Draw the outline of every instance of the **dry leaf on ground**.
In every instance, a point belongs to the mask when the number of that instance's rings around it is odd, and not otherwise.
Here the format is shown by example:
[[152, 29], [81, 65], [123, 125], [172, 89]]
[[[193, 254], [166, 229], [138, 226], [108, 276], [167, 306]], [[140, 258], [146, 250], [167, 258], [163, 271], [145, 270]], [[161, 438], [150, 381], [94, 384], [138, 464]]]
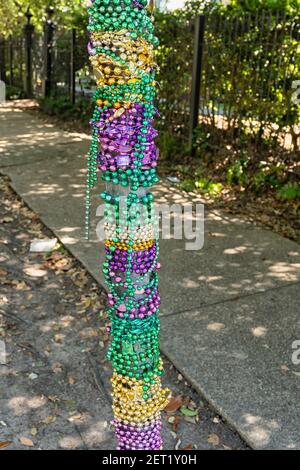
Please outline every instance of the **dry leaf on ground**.
[[181, 439], [178, 439], [178, 440], [175, 446], [175, 450], [178, 450], [181, 443]]
[[47, 425], [50, 424], [56, 420], [56, 418], [57, 417], [53, 416], [50, 415], [46, 417], [41, 421], [42, 423]]
[[173, 413], [177, 411], [182, 405], [183, 403], [183, 399], [181, 395], [179, 395], [175, 397], [171, 397], [168, 404], [165, 408], [164, 410], [168, 413]]
[[192, 417], [197, 416], [198, 413], [197, 410], [193, 410], [189, 408], [186, 406], [181, 406], [180, 411], [184, 416], [187, 416]]
[[8, 446], [13, 443], [11, 442], [13, 441], [0, 441], [0, 449]]
[[220, 441], [219, 437], [215, 434], [214, 435], [213, 433], [209, 435], [207, 441], [209, 443], [216, 446], [219, 445]]
[[52, 366], [52, 370], [55, 374], [57, 373], [61, 373], [63, 369], [62, 363], [61, 365], [59, 362], [55, 362], [55, 364], [54, 362]]
[[20, 439], [19, 439], [22, 445], [23, 444], [24, 446], [28, 446], [30, 447], [34, 446], [34, 444], [32, 440], [26, 437], [20, 437]]
[[6, 216], [4, 217], [0, 220], [1, 223], [9, 223], [13, 221], [14, 219], [12, 217]]
[[69, 375], [68, 380], [69, 385], [74, 385], [76, 383], [76, 379], [72, 376], [70, 376]]
[[172, 428], [174, 432], [177, 432], [178, 425], [182, 418], [181, 416], [175, 416], [174, 418], [174, 422], [172, 424]]

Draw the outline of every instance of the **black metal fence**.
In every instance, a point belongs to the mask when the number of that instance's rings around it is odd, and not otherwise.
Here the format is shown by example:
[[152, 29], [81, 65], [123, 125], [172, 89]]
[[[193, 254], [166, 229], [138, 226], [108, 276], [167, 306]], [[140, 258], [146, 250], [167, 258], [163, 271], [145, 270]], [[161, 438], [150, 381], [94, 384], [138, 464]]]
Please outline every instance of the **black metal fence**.
[[[274, 137], [288, 141], [298, 148], [300, 108], [295, 99], [295, 82], [300, 79], [300, 57], [299, 53], [300, 17], [290, 17], [283, 12], [264, 11], [233, 16], [211, 13], [205, 17], [201, 15], [197, 20], [185, 20], [179, 25], [177, 20], [164, 26], [158, 25], [162, 41], [157, 56], [160, 69], [158, 80], [160, 84], [159, 98], [162, 117], [161, 126], [172, 135], [177, 136], [191, 146], [197, 139], [195, 130], [201, 122], [201, 139], [214, 132], [216, 137], [213, 142], [223, 144], [225, 132], [227, 139], [242, 138], [250, 133], [256, 139]], [[43, 33], [39, 34], [33, 31], [28, 13], [23, 38], [0, 40], [0, 77], [9, 85], [21, 88], [27, 96], [40, 96], [59, 95], [68, 97], [73, 104], [78, 94], [91, 94], [95, 86], [86, 48], [87, 40], [85, 33], [55, 27], [52, 21], [52, 13], [49, 9]]]
[[93, 87], [92, 76], [87, 53], [87, 35], [74, 29], [68, 30], [56, 26], [52, 21], [52, 12], [50, 9], [42, 33], [36, 32], [30, 21], [31, 15], [27, 12], [27, 23], [20, 38], [0, 38], [0, 79], [4, 81], [13, 95], [18, 91], [21, 97], [32, 97], [63, 96], [68, 97], [73, 104], [78, 94], [91, 94]]
[[20, 37], [18, 38], [9, 38], [6, 40], [0, 38], [0, 79], [4, 81], [7, 85], [23, 88], [25, 79], [24, 46], [25, 38]]
[[254, 136], [256, 142], [262, 138], [275, 138], [287, 140], [283, 144], [288, 145], [287, 138], [292, 138], [295, 148], [299, 134], [300, 103], [296, 96], [297, 81], [300, 77], [300, 58], [299, 54], [300, 24], [300, 17], [289, 17], [283, 12], [264, 11], [260, 13], [248, 14], [227, 19], [219, 15], [211, 15], [206, 18], [205, 37], [203, 45], [203, 65], [200, 98], [200, 122], [219, 130], [220, 135], [226, 131], [227, 137], [232, 139], [246, 134]]
[[[252, 136], [256, 144], [263, 139], [274, 138], [283, 141], [283, 145], [298, 148], [300, 132], [299, 125], [300, 117], [299, 94], [296, 89], [300, 79], [300, 21], [299, 17], [290, 17], [285, 12], [263, 11], [232, 16], [225, 13], [211, 13], [205, 16], [201, 15], [194, 21], [183, 20], [175, 25], [171, 23], [158, 52], [158, 60], [161, 68], [159, 79], [163, 127], [186, 144], [197, 141], [195, 130], [204, 146], [205, 138], [216, 145], [224, 145], [226, 141]], [[214, 133], [214, 139], [210, 136]]]

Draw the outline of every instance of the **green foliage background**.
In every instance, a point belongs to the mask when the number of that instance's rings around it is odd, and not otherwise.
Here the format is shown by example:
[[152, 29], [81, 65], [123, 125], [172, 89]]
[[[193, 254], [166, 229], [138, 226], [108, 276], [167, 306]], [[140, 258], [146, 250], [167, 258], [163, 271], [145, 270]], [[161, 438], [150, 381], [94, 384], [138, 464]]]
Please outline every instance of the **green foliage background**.
[[215, 125], [221, 100], [223, 114], [229, 128], [239, 127], [248, 132], [263, 134], [266, 130], [269, 135], [276, 137], [286, 128], [292, 133], [296, 145], [300, 112], [300, 106], [293, 103], [292, 96], [294, 92], [293, 83], [300, 75], [300, 49], [299, 18], [300, 4], [298, 0], [233, 0], [227, 7], [216, 1], [193, 1], [189, 0], [184, 11], [163, 14], [157, 13], [156, 23], [161, 43], [157, 56], [160, 67], [159, 81], [161, 86], [160, 94], [161, 100], [160, 107], [163, 118], [162, 124], [165, 129], [186, 138], [187, 134], [194, 36], [194, 21], [199, 12], [207, 13], [206, 28], [206, 46], [204, 54], [205, 69], [203, 73], [202, 94], [206, 100], [209, 124]]
[[[263, 187], [274, 188], [283, 199], [299, 198], [299, 186], [290, 175], [295, 173], [295, 162], [299, 156], [299, 132], [300, 106], [292, 101], [293, 84], [300, 76], [300, 0], [232, 0], [225, 5], [216, 0], [187, 0], [185, 8], [171, 12], [155, 12], [156, 28], [161, 43], [157, 51], [159, 94], [158, 108], [161, 112], [159, 141], [162, 157], [169, 167], [175, 163], [189, 161], [182, 169], [191, 168], [187, 144], [188, 140], [190, 97], [194, 42], [194, 32], [195, 17], [201, 13], [206, 13], [206, 42], [204, 50], [204, 68], [202, 78], [200, 124], [195, 133], [196, 156], [201, 164], [220, 169], [220, 174], [213, 183], [205, 177], [187, 177], [187, 187], [191, 189], [197, 187], [211, 193], [220, 191], [219, 181], [232, 185], [252, 186], [257, 191]], [[82, 39], [82, 52], [77, 57], [76, 71], [90, 78], [86, 50], [86, 31], [87, 15], [82, 0], [52, 0], [51, 5], [56, 9], [53, 18], [56, 25], [56, 48], [64, 49], [66, 44], [57, 33], [75, 27], [78, 31], [77, 37]], [[45, 0], [6, 0], [0, 3], [0, 28], [3, 36], [20, 35], [26, 20], [24, 15], [29, 5], [33, 15], [32, 21], [37, 31], [41, 31], [46, 17], [45, 8], [49, 3]], [[47, 112], [76, 119], [76, 113], [87, 116], [90, 111], [90, 100], [81, 99], [75, 107], [70, 104], [66, 95], [48, 97], [42, 104]], [[280, 140], [287, 132], [291, 137], [293, 146], [287, 151], [280, 146]], [[221, 110], [225, 124], [225, 133], [217, 127]], [[60, 70], [57, 64], [56, 73], [58, 81], [63, 81]], [[12, 90], [13, 97], [17, 90]]]
[[57, 23], [61, 23], [67, 28], [80, 25], [86, 23], [86, 14], [84, 5], [82, 0], [51, 0], [51, 3], [47, 0], [1, 0], [0, 5], [0, 26], [1, 36], [7, 37], [11, 35], [18, 35], [22, 34], [22, 29], [26, 22], [25, 13], [29, 7], [32, 14], [33, 14], [32, 21], [38, 31], [42, 30], [43, 24], [47, 16], [45, 11], [47, 6], [50, 5], [55, 9], [55, 19]]

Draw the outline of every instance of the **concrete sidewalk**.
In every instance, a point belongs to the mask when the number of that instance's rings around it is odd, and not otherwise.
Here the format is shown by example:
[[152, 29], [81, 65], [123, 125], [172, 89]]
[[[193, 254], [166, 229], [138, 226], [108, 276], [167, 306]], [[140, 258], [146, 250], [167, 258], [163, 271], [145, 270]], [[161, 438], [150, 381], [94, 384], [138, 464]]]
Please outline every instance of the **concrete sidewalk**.
[[[185, 240], [161, 240], [161, 266], [160, 287], [162, 298], [162, 322], [161, 343], [163, 351], [186, 377], [238, 431], [251, 446], [258, 449], [300, 449], [300, 413], [298, 404], [300, 393], [300, 365], [292, 364], [293, 342], [300, 339], [299, 309], [300, 305], [300, 251], [298, 245], [273, 233], [215, 211], [206, 210], [205, 243], [201, 251], [184, 251]], [[11, 178], [12, 186], [82, 263], [97, 280], [101, 282], [100, 267], [103, 250], [96, 240], [89, 242], [83, 241], [85, 172], [85, 156], [90, 138], [86, 134], [66, 133], [6, 104], [0, 108], [1, 137], [0, 144], [1, 153], [0, 170]], [[185, 202], [199, 198], [186, 196], [162, 183], [156, 187], [156, 202]], [[92, 214], [99, 203], [98, 190], [94, 190]]]

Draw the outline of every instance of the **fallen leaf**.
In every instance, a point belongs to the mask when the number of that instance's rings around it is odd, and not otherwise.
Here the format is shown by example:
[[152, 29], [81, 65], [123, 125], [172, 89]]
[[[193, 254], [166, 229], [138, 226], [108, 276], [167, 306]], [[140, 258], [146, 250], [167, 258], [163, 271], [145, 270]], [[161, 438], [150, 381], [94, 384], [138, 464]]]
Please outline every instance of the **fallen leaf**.
[[70, 407], [75, 407], [76, 405], [76, 404], [75, 400], [63, 400], [63, 402], [67, 407], [72, 408]]
[[207, 329], [213, 331], [218, 331], [224, 329], [226, 327], [225, 324], [218, 322], [213, 322], [208, 325], [207, 324]]
[[190, 444], [188, 445], [181, 450], [193, 450], [194, 448], [193, 444]]
[[63, 341], [64, 336], [65, 335], [61, 334], [57, 333], [59, 334], [55, 334], [54, 339], [55, 342], [59, 344], [61, 344]]
[[40, 265], [39, 265], [35, 264], [37, 265], [28, 266], [24, 268], [24, 273], [31, 277], [42, 277], [46, 275], [47, 275], [47, 271], [43, 269], [40, 268]]
[[183, 403], [183, 399], [181, 395], [179, 395], [175, 397], [171, 397], [168, 404], [167, 405], [164, 410], [168, 413], [173, 413], [177, 411], [182, 405]]
[[178, 450], [181, 443], [181, 439], [178, 439], [178, 440], [175, 446], [175, 450]]
[[68, 417], [68, 421], [72, 422], [78, 420], [79, 420], [83, 417], [82, 416], [81, 414], [76, 414], [78, 415], [72, 415], [69, 419]]
[[174, 432], [177, 432], [178, 425], [182, 418], [180, 417], [182, 416], [176, 416], [175, 415], [174, 420], [172, 428]]
[[84, 328], [80, 331], [80, 335], [84, 338], [91, 338], [96, 337], [98, 336], [98, 332], [97, 328], [87, 327], [85, 328]]
[[88, 281], [88, 279], [85, 271], [78, 271], [77, 273], [76, 271], [72, 277], [72, 280], [75, 285], [79, 287], [83, 287]]
[[197, 410], [193, 410], [185, 406], [181, 406], [180, 411], [184, 416], [187, 416], [192, 417], [197, 415], [198, 414]]
[[298, 372], [292, 371], [292, 373], [296, 376], [300, 377], [300, 372]]
[[54, 364], [53, 362], [52, 369], [52, 370], [55, 374], [60, 373], [61, 373], [63, 368], [62, 364], [58, 363], [60, 362], [55, 362]]
[[191, 424], [196, 424], [199, 420], [198, 421], [198, 416], [184, 416], [183, 420], [184, 418], [184, 422], [185, 421]]
[[37, 428], [33, 427], [32, 427], [30, 431], [30, 433], [33, 437], [34, 436], [36, 435], [38, 431]]
[[12, 217], [6, 216], [2, 218], [0, 222], [3, 223], [9, 223], [13, 221], [14, 219]]
[[51, 395], [49, 396], [48, 397], [49, 401], [56, 403], [60, 401], [60, 399], [55, 395]]
[[218, 436], [215, 434], [210, 434], [208, 437], [207, 442], [211, 444], [216, 446], [219, 445], [220, 441]]
[[25, 446], [29, 446], [30, 447], [34, 446], [34, 444], [32, 440], [28, 438], [24, 437], [22, 437], [19, 439], [21, 443]]
[[50, 415], [46, 417], [41, 421], [42, 423], [47, 425], [50, 424], [56, 420], [56, 418], [57, 417], [53, 416]]
[[0, 448], [3, 448], [8, 446], [13, 443], [12, 442], [12, 441], [0, 441]]
[[30, 373], [28, 377], [29, 377], [30, 380], [34, 380], [38, 378], [38, 375], [35, 373]]
[[68, 271], [70, 268], [72, 264], [72, 262], [70, 260], [66, 259], [61, 259], [55, 263], [55, 269], [57, 270]]
[[30, 287], [24, 282], [26, 281], [22, 281], [14, 280], [10, 283], [13, 285], [14, 285], [17, 290], [30, 290]]
[[63, 258], [63, 254], [59, 251], [52, 251], [54, 252], [50, 252], [45, 255], [45, 259], [47, 260], [54, 261], [61, 260], [59, 259]]
[[69, 386], [70, 385], [74, 385], [76, 382], [75, 378], [73, 376], [69, 376], [68, 379]]

